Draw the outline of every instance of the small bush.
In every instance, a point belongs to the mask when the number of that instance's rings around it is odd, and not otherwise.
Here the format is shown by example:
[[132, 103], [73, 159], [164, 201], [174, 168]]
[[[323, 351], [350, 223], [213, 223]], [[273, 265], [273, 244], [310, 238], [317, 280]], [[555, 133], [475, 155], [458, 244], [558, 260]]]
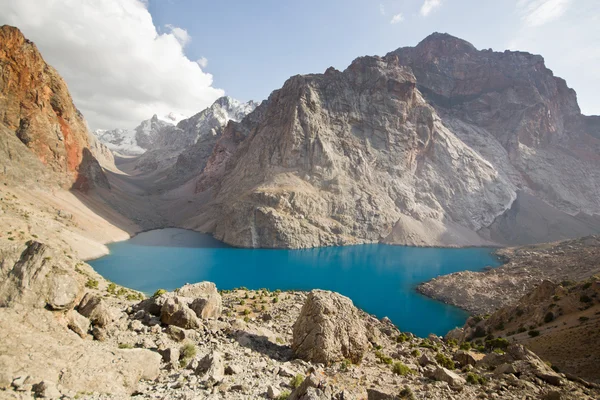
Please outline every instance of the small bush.
[[111, 282], [107, 287], [107, 292], [111, 294], [114, 294], [116, 289], [116, 284]]
[[591, 287], [592, 286], [592, 282], [587, 282], [583, 285], [583, 289], [587, 289]]
[[401, 334], [397, 335], [396, 340], [397, 343], [403, 343], [409, 340], [409, 337], [404, 333], [399, 333]]
[[344, 359], [340, 364], [340, 370], [343, 371], [347, 371], [350, 367], [352, 364], [351, 360], [347, 359]]
[[570, 280], [565, 280], [560, 283], [561, 286], [566, 287], [572, 286], [575, 282], [574, 282]]
[[460, 350], [464, 350], [467, 351], [471, 349], [471, 343], [469, 342], [464, 342], [459, 346]]
[[414, 357], [418, 357], [422, 354], [421, 353], [418, 349], [413, 349], [411, 353], [412, 356]]
[[426, 339], [423, 339], [419, 345], [419, 346], [423, 348], [427, 348], [435, 350], [437, 350], [437, 346], [431, 342], [428, 338], [424, 338]]
[[524, 314], [524, 310], [520, 309], [517, 309], [516, 311], [516, 315], [520, 317], [521, 316]]
[[441, 353], [437, 353], [435, 359], [442, 367], [452, 370], [455, 369], [455, 363], [450, 358], [445, 355]]
[[279, 302], [279, 298], [278, 297], [274, 297], [272, 301], [274, 303], [278, 303]]
[[244, 322], [246, 323], [250, 322], [250, 318], [247, 316], [244, 317]]
[[245, 302], [246, 303], [244, 299], [243, 299], [238, 303], [243, 306], [244, 304], [245, 306]]
[[537, 330], [532, 329], [528, 331], [528, 335], [531, 337], [536, 337], [540, 335], [540, 332]]
[[132, 349], [133, 347], [133, 345], [126, 343], [119, 343], [118, 346], [119, 349]]
[[88, 288], [94, 288], [94, 289], [98, 288], [98, 284], [99, 284], [97, 280], [93, 279], [88, 279], [88, 280], [85, 285]]
[[284, 391], [275, 399], [278, 400], [287, 400], [291, 394], [289, 391]]
[[488, 348], [497, 349], [505, 349], [508, 347], [509, 343], [508, 339], [502, 338], [497, 338], [490, 340], [486, 341], [486, 345]]
[[486, 378], [470, 371], [467, 375], [466, 380], [469, 384], [478, 385], [483, 385], [487, 382]]
[[544, 318], [544, 322], [546, 323], [549, 323], [553, 321], [554, 319], [554, 314], [552, 312], [547, 312]]
[[185, 343], [180, 349], [180, 359], [186, 363], [190, 360], [194, 358], [196, 356], [197, 352], [196, 346], [192, 343]]
[[399, 361], [398, 361], [394, 363], [392, 367], [392, 371], [393, 373], [398, 375], [405, 376], [413, 373], [413, 371], [407, 366], [401, 362]]
[[593, 302], [592, 301], [592, 299], [587, 295], [581, 295], [580, 298], [580, 302], [587, 303]]
[[304, 380], [304, 376], [300, 374], [296, 374], [291, 380], [290, 385], [291, 386], [295, 389], [301, 385], [302, 384]]
[[522, 326], [518, 328], [517, 331], [518, 333], [522, 333], [527, 331], [528, 330], [524, 327]]
[[152, 297], [158, 297], [168, 292], [164, 289], [159, 289], [157, 290], [156, 290]]
[[581, 322], [585, 322], [589, 320], [589, 317], [581, 316], [580, 318], [579, 316], [579, 321]]
[[450, 339], [447, 341], [448, 345], [455, 347], [458, 345], [457, 340], [455, 339]]
[[390, 365], [393, 363], [393, 359], [385, 354], [378, 350], [378, 351], [375, 352], [375, 356], [382, 362], [385, 364]]
[[244, 315], [246, 316], [250, 314], [250, 310], [248, 309], [244, 309], [243, 311], [243, 315]]
[[558, 301], [562, 298], [558, 295], [554, 295], [553, 297], [553, 301]]
[[416, 398], [414, 394], [411, 389], [407, 386], [406, 386], [400, 391], [399, 395], [400, 399], [409, 400], [416, 400]]

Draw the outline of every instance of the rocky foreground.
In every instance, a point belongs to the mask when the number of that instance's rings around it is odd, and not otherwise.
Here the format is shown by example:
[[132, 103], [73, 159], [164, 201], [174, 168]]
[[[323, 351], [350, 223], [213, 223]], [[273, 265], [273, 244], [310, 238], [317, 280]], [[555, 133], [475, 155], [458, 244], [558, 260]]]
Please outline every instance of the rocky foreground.
[[515, 304], [518, 300], [546, 280], [558, 283], [565, 281], [582, 281], [600, 273], [600, 236], [596, 235], [578, 239], [513, 248], [501, 249], [496, 252], [506, 263], [499, 267], [482, 272], [464, 271], [442, 276], [419, 285], [417, 290], [428, 296], [459, 307], [475, 314], [489, 314], [504, 306]]
[[159, 291], [146, 300], [142, 294], [103, 280], [87, 265], [37, 242], [31, 242], [2, 253], [0, 303], [0, 398], [24, 399], [33, 397], [56, 398], [123, 398], [131, 396], [142, 399], [239, 399], [260, 398], [283, 399], [447, 399], [502, 398], [592, 399], [600, 396], [599, 387], [570, 375], [558, 374], [533, 353], [519, 344], [507, 345], [492, 343], [475, 350], [459, 349], [459, 342], [433, 336], [423, 339], [401, 332], [386, 318], [380, 320], [355, 308], [350, 299], [335, 293], [317, 290], [307, 293], [240, 289], [218, 292], [214, 284], [206, 282], [184, 286], [173, 292]]

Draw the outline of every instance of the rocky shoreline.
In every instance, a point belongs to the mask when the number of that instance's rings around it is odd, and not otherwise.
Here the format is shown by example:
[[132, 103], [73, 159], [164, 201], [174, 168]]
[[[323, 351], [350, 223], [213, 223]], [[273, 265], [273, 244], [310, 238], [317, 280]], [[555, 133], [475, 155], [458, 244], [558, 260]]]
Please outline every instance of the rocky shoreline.
[[418, 286], [416, 290], [427, 296], [461, 308], [475, 314], [489, 314], [504, 306], [513, 304], [545, 280], [559, 283], [566, 280], [573, 281], [582, 281], [600, 272], [600, 236], [594, 235], [582, 238], [552, 243], [509, 248], [497, 250], [496, 254], [507, 262], [502, 266], [480, 272], [464, 271], [438, 277]]

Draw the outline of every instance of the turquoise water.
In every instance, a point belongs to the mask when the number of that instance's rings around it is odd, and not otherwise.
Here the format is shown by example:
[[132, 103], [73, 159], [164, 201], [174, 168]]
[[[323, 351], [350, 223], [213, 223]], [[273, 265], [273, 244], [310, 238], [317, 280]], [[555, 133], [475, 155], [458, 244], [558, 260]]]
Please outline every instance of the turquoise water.
[[357, 306], [378, 317], [388, 317], [401, 329], [423, 337], [430, 333], [443, 334], [457, 326], [463, 326], [468, 314], [460, 309], [432, 300], [416, 292], [415, 287], [420, 283], [440, 275], [463, 270], [479, 270], [487, 266], [499, 266], [499, 261], [490, 254], [491, 249], [477, 248], [454, 249], [405, 247], [377, 244], [297, 250], [243, 249], [230, 247], [205, 234], [179, 229], [162, 229], [139, 234], [128, 241], [110, 244], [110, 255], [89, 262], [94, 269], [106, 278], [118, 284], [148, 293], [161, 288], [172, 290], [185, 284], [206, 280], [215, 282], [219, 289], [230, 289], [243, 286], [253, 289], [309, 290], [315, 288], [332, 290], [350, 297]]

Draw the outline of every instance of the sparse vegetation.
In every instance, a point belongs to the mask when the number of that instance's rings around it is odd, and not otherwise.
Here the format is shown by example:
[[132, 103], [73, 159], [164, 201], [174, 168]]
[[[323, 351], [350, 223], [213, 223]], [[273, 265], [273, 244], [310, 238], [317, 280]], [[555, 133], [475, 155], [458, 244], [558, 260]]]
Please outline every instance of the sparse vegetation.
[[580, 302], [587, 303], [593, 302], [592, 301], [592, 299], [587, 295], [581, 295], [580, 298]]
[[195, 345], [192, 343], [188, 342], [183, 345], [180, 349], [180, 367], [184, 367], [185, 366], [195, 357], [197, 353], [197, 349]]
[[88, 288], [92, 288], [97, 289], [99, 284], [99, 283], [97, 280], [89, 278], [85, 285]]
[[168, 292], [164, 289], [159, 289], [157, 290], [156, 290], [152, 297], [158, 297]]
[[409, 337], [404, 333], [400, 333], [396, 338], [396, 342], [401, 343], [403, 343], [409, 340]]
[[405, 376], [413, 373], [413, 370], [412, 370], [407, 366], [401, 362], [399, 361], [398, 361], [394, 363], [392, 367], [392, 371], [393, 373], [398, 375]]
[[275, 399], [278, 400], [287, 400], [291, 394], [289, 391], [284, 391]]
[[554, 313], [550, 312], [547, 312], [544, 318], [544, 322], [547, 323], [552, 322], [554, 319]]
[[455, 369], [455, 363], [448, 357], [442, 353], [437, 353], [435, 357], [435, 359], [438, 363], [440, 365], [445, 368], [452, 370]]
[[304, 380], [304, 376], [300, 374], [297, 374], [291, 379], [290, 386], [292, 386], [294, 389], [298, 387], [302, 384]]
[[400, 391], [399, 395], [400, 399], [412, 400], [416, 400], [416, 398], [414, 394], [411, 389], [407, 386], [406, 386]]
[[118, 346], [119, 349], [132, 349], [133, 347], [134, 346], [128, 343], [119, 343]]
[[377, 350], [375, 353], [375, 355], [379, 360], [385, 364], [390, 365], [393, 363], [393, 359], [390, 357], [381, 352], [382, 351]]
[[528, 331], [528, 335], [531, 337], [536, 337], [540, 335], [540, 332], [538, 330], [532, 329]]
[[496, 339], [488, 340], [486, 342], [486, 346], [487, 348], [496, 349], [505, 349], [508, 347], [509, 343], [508, 339], [502, 338], [494, 338]]
[[340, 364], [340, 370], [343, 371], [347, 371], [350, 367], [352, 364], [351, 360], [347, 359], [344, 359]]
[[473, 372], [469, 372], [467, 375], [466, 379], [469, 384], [478, 385], [483, 385], [487, 382], [486, 378], [479, 375]]
[[411, 351], [411, 355], [414, 357], [418, 357], [422, 354], [421, 353], [418, 349], [414, 349]]
[[460, 350], [462, 350], [467, 351], [471, 349], [471, 343], [469, 342], [462, 342], [460, 346]]

